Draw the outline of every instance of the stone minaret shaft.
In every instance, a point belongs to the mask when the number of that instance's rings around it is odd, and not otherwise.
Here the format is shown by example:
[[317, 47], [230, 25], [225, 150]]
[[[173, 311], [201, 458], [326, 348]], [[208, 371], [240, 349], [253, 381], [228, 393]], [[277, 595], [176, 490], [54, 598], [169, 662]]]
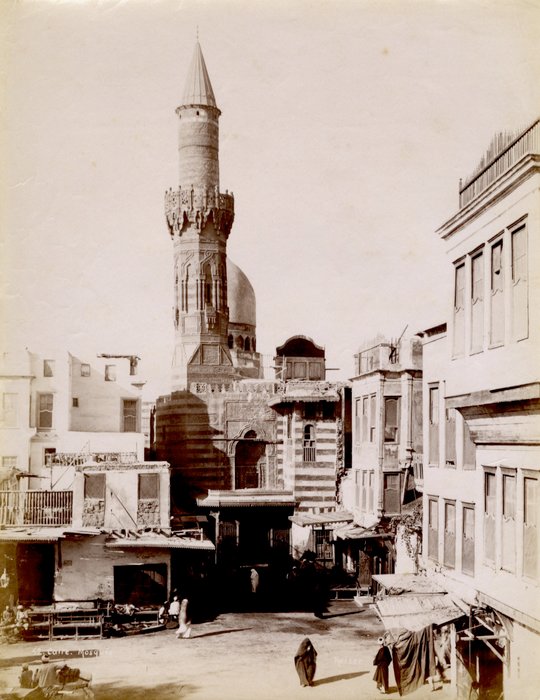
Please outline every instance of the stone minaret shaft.
[[227, 344], [228, 326], [226, 244], [234, 218], [234, 199], [232, 194], [219, 192], [219, 113], [200, 46], [197, 41], [186, 84], [182, 104], [176, 109], [179, 119], [179, 189], [166, 192], [165, 205], [168, 228], [174, 243], [174, 307], [175, 347], [173, 359], [173, 389], [187, 389], [193, 381], [227, 383], [235, 376]]

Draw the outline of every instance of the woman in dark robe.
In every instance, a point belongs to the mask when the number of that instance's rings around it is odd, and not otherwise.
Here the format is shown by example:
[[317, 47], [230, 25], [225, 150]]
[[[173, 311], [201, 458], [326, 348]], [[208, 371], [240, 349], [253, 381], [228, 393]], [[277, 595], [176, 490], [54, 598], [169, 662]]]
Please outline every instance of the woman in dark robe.
[[392, 660], [391, 652], [384, 642], [382, 637], [378, 639], [380, 646], [374, 659], [373, 663], [376, 667], [375, 673], [373, 679], [377, 685], [377, 689], [382, 693], [387, 693], [389, 688], [389, 666]]
[[301, 643], [294, 658], [295, 665], [300, 681], [301, 686], [311, 686], [316, 670], [316, 661], [317, 653], [308, 637], [306, 637]]

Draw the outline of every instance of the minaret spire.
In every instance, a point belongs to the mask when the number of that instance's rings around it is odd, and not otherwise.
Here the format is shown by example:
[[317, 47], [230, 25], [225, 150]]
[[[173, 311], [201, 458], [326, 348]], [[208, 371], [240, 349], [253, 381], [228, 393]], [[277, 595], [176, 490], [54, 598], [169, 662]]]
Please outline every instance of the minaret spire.
[[192, 381], [215, 382], [231, 381], [236, 375], [228, 345], [228, 321], [226, 255], [227, 240], [234, 218], [234, 198], [229, 192], [221, 193], [219, 186], [219, 121], [220, 111], [217, 107], [212, 87], [200, 45], [197, 40], [188, 73], [182, 103], [176, 110], [179, 120], [179, 188], [166, 193], [165, 206], [168, 228], [174, 243], [175, 273], [174, 309], [175, 347], [173, 362], [173, 387], [186, 390]]

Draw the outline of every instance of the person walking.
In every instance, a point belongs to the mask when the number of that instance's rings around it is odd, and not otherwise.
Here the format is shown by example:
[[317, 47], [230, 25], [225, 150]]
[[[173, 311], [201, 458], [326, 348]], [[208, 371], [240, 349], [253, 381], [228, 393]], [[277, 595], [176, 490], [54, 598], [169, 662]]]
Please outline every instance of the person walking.
[[259, 584], [259, 575], [256, 569], [252, 568], [250, 573], [251, 589], [252, 594], [256, 594], [258, 590]]
[[306, 637], [301, 643], [294, 658], [295, 667], [302, 687], [310, 686], [312, 685], [316, 669], [316, 661], [317, 653], [309, 638]]
[[180, 606], [179, 616], [178, 618], [179, 622], [179, 626], [175, 636], [178, 638], [182, 638], [186, 639], [191, 637], [191, 621], [189, 617], [188, 610], [188, 599], [183, 599]]
[[388, 693], [389, 687], [389, 666], [392, 660], [392, 656], [388, 647], [385, 643], [384, 638], [380, 637], [378, 640], [380, 646], [375, 656], [373, 663], [376, 668], [373, 678], [377, 685], [377, 689], [383, 694]]

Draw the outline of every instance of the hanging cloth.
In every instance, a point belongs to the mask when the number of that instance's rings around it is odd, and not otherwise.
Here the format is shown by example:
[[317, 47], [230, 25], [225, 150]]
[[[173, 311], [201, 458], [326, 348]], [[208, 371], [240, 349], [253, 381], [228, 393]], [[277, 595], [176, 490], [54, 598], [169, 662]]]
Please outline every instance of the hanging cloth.
[[423, 685], [429, 677], [435, 675], [435, 658], [432, 625], [430, 625], [421, 630], [414, 632], [406, 630], [401, 632], [394, 643], [392, 655], [394, 672], [400, 696], [410, 693]]

